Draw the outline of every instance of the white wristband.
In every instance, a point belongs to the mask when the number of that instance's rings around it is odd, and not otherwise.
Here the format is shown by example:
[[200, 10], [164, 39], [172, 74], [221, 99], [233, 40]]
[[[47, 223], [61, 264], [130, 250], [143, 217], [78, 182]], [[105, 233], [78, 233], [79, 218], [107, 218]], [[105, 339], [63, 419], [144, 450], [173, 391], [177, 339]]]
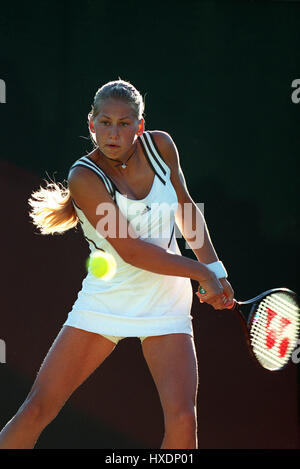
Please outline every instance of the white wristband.
[[206, 265], [207, 268], [213, 272], [214, 272], [218, 279], [223, 278], [227, 278], [228, 276], [227, 272], [222, 262], [221, 261], [217, 261]]

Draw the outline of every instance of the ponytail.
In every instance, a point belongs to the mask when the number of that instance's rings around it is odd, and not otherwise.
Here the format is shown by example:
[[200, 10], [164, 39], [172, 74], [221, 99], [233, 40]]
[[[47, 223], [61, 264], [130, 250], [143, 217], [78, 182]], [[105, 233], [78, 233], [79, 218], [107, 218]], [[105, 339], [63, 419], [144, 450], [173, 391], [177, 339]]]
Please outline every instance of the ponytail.
[[32, 193], [28, 202], [32, 209], [29, 213], [33, 223], [40, 230], [41, 234], [61, 234], [70, 229], [76, 227], [78, 219], [75, 209], [73, 205], [69, 189], [60, 183], [50, 182], [46, 181], [47, 186], [44, 188], [40, 187], [40, 189]]

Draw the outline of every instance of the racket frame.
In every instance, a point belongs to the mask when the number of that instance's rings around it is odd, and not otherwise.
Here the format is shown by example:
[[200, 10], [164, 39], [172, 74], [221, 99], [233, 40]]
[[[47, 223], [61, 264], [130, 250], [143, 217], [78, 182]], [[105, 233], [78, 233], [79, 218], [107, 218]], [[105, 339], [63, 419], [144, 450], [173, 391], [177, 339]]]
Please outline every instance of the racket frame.
[[[262, 366], [255, 354], [253, 347], [251, 343], [251, 339], [250, 332], [257, 308], [261, 300], [273, 293], [281, 292], [286, 293], [294, 297], [295, 300], [299, 307], [299, 301], [296, 293], [289, 289], [284, 287], [281, 288], [276, 288], [268, 290], [253, 298], [249, 300], [243, 301], [238, 301], [234, 300], [233, 306], [228, 308], [234, 311], [238, 317], [241, 323], [245, 336], [246, 340], [251, 356], [255, 361], [258, 366], [263, 368], [268, 371], [274, 372], [283, 370], [290, 362], [290, 357], [283, 366], [272, 370]], [[240, 307], [244, 305], [251, 305], [251, 310], [247, 313]], [[299, 336], [299, 325], [298, 327], [298, 338]]]

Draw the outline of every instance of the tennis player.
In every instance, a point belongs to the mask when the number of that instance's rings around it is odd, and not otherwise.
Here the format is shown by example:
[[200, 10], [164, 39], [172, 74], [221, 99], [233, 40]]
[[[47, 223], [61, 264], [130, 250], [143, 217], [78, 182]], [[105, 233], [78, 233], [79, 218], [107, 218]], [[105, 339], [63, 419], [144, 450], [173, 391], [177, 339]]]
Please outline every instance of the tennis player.
[[[102, 250], [114, 256], [117, 268], [114, 277], [106, 281], [87, 273], [72, 309], [44, 361], [28, 396], [14, 417], [9, 421], [0, 434], [0, 448], [26, 449], [34, 447], [41, 432], [56, 416], [69, 397], [113, 351], [119, 341], [126, 337], [140, 337], [144, 356], [158, 391], [164, 414], [165, 432], [161, 449], [182, 449], [197, 448], [197, 413], [196, 406], [198, 378], [191, 313], [192, 291], [191, 279], [197, 281], [206, 292], [198, 298], [218, 309], [223, 309], [233, 302], [233, 290], [227, 279], [227, 273], [214, 248], [203, 216], [189, 194], [181, 168], [177, 149], [170, 135], [162, 131], [146, 131], [144, 121], [144, 103], [141, 95], [132, 84], [119, 79], [103, 85], [97, 92], [88, 118], [89, 130], [95, 146], [89, 154], [78, 159], [70, 168], [67, 186], [52, 181], [32, 194], [30, 200], [32, 221], [43, 234], [61, 233], [79, 225], [92, 253]], [[182, 256], [175, 237], [175, 223], [194, 252], [197, 260]]]

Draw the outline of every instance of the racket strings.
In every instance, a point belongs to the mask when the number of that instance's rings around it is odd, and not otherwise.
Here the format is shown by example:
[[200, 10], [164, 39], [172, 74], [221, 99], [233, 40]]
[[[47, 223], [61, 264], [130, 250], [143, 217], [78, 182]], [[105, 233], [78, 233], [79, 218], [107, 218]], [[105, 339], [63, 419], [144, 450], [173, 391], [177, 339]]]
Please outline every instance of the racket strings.
[[287, 362], [294, 347], [299, 333], [299, 309], [297, 303], [291, 297], [281, 294], [274, 294], [266, 297], [260, 302], [254, 316], [250, 332], [250, 339], [253, 350], [259, 361], [268, 369], [279, 369]]

